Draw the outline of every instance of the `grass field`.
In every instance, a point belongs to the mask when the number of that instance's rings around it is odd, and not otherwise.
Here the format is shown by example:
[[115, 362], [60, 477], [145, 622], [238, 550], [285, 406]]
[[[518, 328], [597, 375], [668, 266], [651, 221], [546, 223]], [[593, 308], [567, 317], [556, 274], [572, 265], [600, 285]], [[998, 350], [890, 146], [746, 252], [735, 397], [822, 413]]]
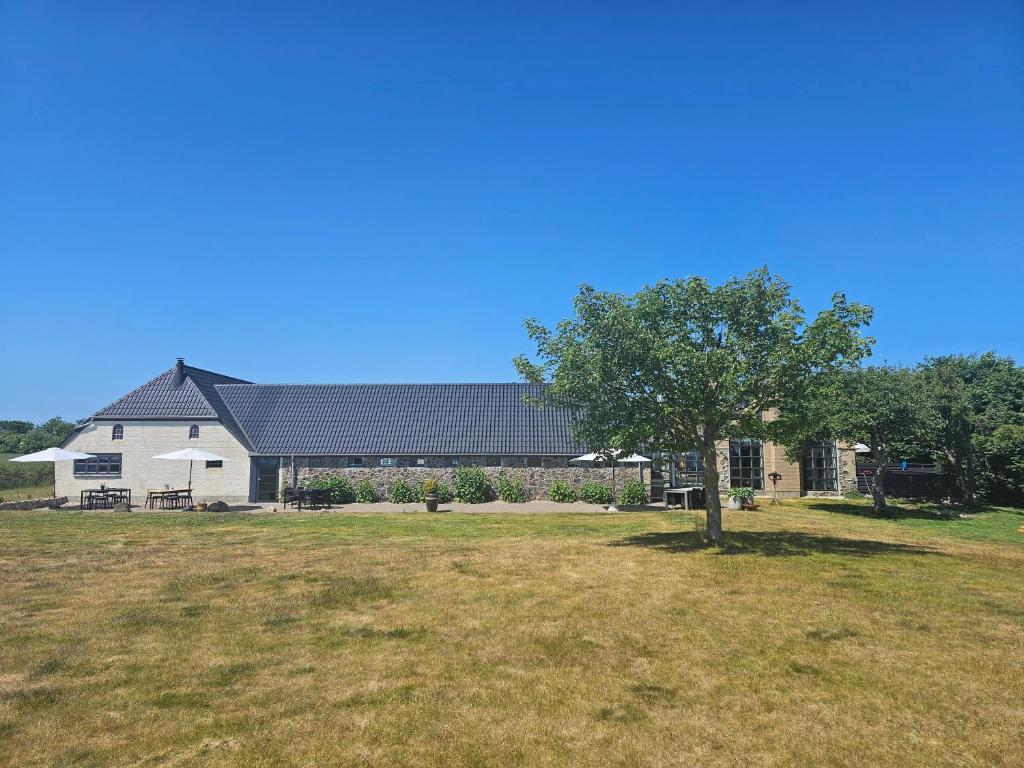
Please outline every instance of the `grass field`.
[[988, 511], [969, 520], [944, 521], [910, 508], [897, 520], [872, 519], [853, 502], [804, 501], [726, 515], [727, 543], [720, 551], [698, 547], [692, 513], [482, 515], [335, 513], [244, 515], [0, 512], [0, 766], [527, 765], [975, 766], [1024, 765], [1024, 583], [1024, 515], [1010, 510]]

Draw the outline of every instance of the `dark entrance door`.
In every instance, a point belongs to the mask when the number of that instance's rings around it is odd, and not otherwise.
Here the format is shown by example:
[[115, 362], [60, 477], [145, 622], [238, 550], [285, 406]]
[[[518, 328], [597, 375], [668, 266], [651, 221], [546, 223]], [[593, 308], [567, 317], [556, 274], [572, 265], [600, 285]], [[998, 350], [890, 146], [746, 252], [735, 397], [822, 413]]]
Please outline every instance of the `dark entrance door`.
[[256, 467], [256, 502], [278, 502], [280, 460], [276, 457], [259, 457], [254, 460]]

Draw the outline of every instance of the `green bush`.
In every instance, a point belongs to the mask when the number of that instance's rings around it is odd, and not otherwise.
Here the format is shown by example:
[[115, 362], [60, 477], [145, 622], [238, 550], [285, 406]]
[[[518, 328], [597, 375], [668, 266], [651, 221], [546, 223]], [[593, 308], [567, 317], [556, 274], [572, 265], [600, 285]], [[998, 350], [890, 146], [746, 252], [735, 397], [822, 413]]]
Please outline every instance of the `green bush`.
[[375, 487], [369, 481], [364, 479], [356, 486], [355, 493], [355, 498], [358, 503], [373, 503], [379, 501], [378, 494]]
[[752, 503], [755, 497], [755, 490], [751, 487], [738, 487], [736, 488], [731, 488], [728, 492], [729, 498], [738, 501]]
[[486, 474], [480, 467], [460, 467], [455, 470], [453, 482], [455, 499], [462, 503], [482, 503], [492, 496], [492, 491], [488, 483]]
[[576, 502], [576, 494], [572, 487], [567, 483], [563, 481], [555, 481], [549, 489], [549, 497], [553, 502], [564, 503]]
[[394, 503], [414, 503], [422, 500], [421, 489], [410, 484], [402, 480], [397, 480], [391, 486], [389, 490], [390, 501]]
[[424, 496], [431, 494], [437, 493], [438, 480], [431, 478], [424, 481], [422, 485], [423, 489]]
[[648, 495], [646, 485], [638, 479], [628, 480], [624, 485], [619, 497], [619, 503], [626, 505], [639, 505], [648, 503]]
[[587, 503], [607, 505], [612, 503], [613, 499], [612, 489], [608, 486], [601, 483], [593, 482], [585, 482], [580, 485], [578, 493], [579, 499]]
[[440, 503], [444, 504], [451, 503], [455, 497], [452, 490], [446, 483], [439, 482], [437, 485], [436, 491]]
[[512, 476], [500, 475], [498, 479], [498, 494], [501, 500], [508, 503], [524, 503], [527, 499], [527, 494], [521, 477], [518, 473]]
[[345, 504], [354, 502], [356, 498], [356, 493], [350, 480], [344, 477], [333, 475], [319, 475], [311, 478], [305, 483], [305, 487], [312, 489], [325, 489], [331, 491], [331, 503], [336, 504]]

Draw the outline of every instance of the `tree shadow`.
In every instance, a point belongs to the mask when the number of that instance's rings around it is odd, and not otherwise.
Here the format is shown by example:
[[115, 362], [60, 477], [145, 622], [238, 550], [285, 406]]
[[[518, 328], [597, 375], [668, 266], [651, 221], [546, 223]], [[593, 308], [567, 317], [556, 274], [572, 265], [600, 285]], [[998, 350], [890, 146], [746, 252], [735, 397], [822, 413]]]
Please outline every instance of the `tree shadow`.
[[708, 549], [720, 555], [733, 555], [752, 554], [770, 557], [784, 557], [805, 556], [817, 553], [865, 557], [886, 554], [943, 554], [938, 551], [926, 547], [862, 539], [852, 539], [795, 532], [757, 532], [739, 531], [725, 532], [721, 546], [714, 548], [710, 547], [696, 531], [639, 534], [610, 544], [614, 547], [644, 547], [671, 553], [685, 553]]
[[803, 506], [818, 511], [830, 512], [860, 517], [886, 520], [913, 519], [921, 519], [939, 521], [956, 519], [956, 515], [944, 514], [934, 509], [915, 507], [890, 506], [883, 513], [876, 512], [871, 505], [830, 501], [831, 502], [814, 502], [804, 503]]

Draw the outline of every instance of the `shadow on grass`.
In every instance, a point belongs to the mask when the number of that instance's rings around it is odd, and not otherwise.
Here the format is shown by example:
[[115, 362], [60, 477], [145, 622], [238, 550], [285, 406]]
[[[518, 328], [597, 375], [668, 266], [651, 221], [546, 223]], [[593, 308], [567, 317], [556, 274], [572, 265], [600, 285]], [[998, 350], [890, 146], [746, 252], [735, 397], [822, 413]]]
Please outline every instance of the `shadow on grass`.
[[[921, 519], [941, 522], [959, 519], [955, 514], [942, 514], [938, 510], [920, 507], [889, 506], [885, 512], [877, 513], [871, 505], [852, 503], [831, 502], [812, 502], [803, 504], [806, 508], [819, 511], [850, 515], [860, 517], [887, 520], [912, 519]], [[955, 512], [973, 512], [984, 511], [980, 508], [964, 508], [955, 510]]]
[[805, 556], [818, 553], [857, 556], [869, 556], [885, 554], [942, 554], [937, 551], [926, 547], [861, 539], [851, 539], [794, 532], [752, 532], [740, 531], [726, 532], [721, 547], [710, 548], [695, 531], [680, 532], [645, 533], [614, 542], [609, 546], [622, 547], [645, 547], [671, 553], [683, 553], [710, 549], [720, 555], [753, 554], [770, 557], [782, 557]]

